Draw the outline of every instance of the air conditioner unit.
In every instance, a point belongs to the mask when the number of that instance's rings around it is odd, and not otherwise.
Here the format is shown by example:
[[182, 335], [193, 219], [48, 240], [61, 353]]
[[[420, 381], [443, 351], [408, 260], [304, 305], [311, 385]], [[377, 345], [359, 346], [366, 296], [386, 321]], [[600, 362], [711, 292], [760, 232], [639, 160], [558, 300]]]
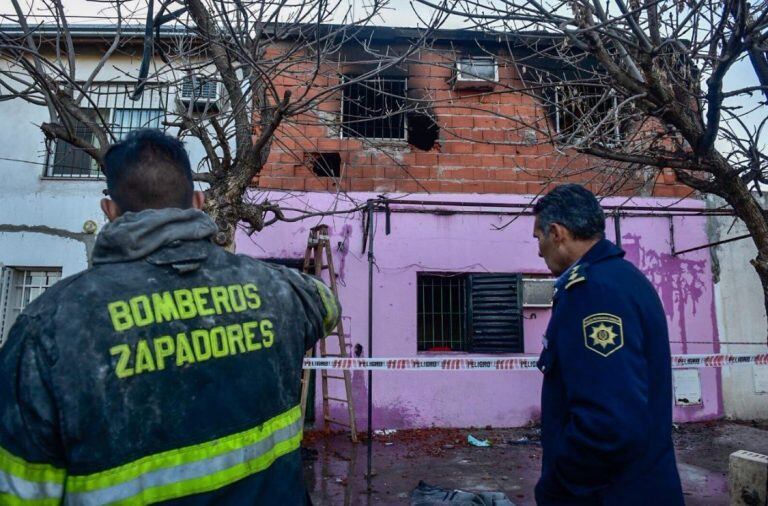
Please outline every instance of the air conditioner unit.
[[453, 85], [454, 89], [493, 89], [494, 85], [498, 82], [498, 65], [494, 57], [466, 57], [457, 59], [455, 64], [453, 80]]
[[192, 104], [193, 110], [197, 112], [209, 111], [216, 112], [219, 110], [221, 95], [220, 97], [219, 83], [212, 79], [196, 75], [194, 76], [188, 76], [183, 79], [179, 95], [181, 102], [187, 105]]
[[551, 307], [553, 303], [554, 288], [555, 278], [523, 278], [523, 307], [530, 308], [546, 308]]

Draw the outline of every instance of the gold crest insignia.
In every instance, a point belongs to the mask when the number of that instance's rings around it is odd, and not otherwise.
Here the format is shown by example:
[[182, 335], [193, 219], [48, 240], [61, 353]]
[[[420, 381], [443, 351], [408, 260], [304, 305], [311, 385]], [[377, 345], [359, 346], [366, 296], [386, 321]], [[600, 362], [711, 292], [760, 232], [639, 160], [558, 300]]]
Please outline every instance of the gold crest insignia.
[[612, 314], [606, 313], [598, 313], [586, 317], [583, 321], [583, 328], [585, 343], [586, 347], [604, 357], [607, 357], [619, 349], [623, 346], [623, 327], [621, 318]]

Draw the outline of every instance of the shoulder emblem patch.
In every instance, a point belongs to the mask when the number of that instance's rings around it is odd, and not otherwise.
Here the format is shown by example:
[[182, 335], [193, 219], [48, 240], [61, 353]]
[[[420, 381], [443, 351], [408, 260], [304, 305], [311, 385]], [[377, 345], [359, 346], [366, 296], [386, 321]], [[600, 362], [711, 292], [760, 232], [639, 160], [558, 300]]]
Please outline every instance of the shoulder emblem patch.
[[621, 318], [612, 314], [606, 313], [598, 313], [586, 317], [583, 321], [583, 330], [586, 347], [604, 357], [607, 357], [618, 350], [623, 347], [623, 327]]
[[581, 271], [581, 264], [576, 264], [578, 265], [573, 266], [569, 274], [565, 287], [566, 290], [572, 286], [581, 282], [586, 281], [586, 278]]

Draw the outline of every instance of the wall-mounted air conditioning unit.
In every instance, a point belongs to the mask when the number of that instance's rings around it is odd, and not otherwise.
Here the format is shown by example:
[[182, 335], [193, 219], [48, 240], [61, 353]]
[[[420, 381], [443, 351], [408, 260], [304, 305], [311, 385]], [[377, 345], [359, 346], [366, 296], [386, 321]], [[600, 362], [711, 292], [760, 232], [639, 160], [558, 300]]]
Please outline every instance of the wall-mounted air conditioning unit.
[[493, 89], [494, 85], [498, 82], [498, 65], [495, 58], [491, 57], [464, 57], [456, 60], [453, 79], [453, 85], [454, 89]]
[[552, 307], [553, 301], [555, 278], [524, 277], [522, 281], [523, 287], [523, 307], [528, 308], [545, 308]]
[[221, 97], [219, 83], [212, 79], [201, 76], [194, 75], [187, 76], [183, 79], [179, 96], [182, 103], [188, 106], [192, 104], [193, 111], [200, 112], [206, 111], [213, 112], [219, 111]]

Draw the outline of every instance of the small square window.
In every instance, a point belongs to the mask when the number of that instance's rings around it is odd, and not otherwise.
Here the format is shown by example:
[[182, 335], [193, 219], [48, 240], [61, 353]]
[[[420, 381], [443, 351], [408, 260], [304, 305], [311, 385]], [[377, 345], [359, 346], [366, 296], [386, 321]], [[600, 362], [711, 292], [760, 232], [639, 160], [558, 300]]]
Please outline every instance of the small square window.
[[493, 57], [467, 57], [459, 59], [456, 63], [457, 81], [465, 81], [493, 83], [498, 81], [498, 67], [497, 63]]

